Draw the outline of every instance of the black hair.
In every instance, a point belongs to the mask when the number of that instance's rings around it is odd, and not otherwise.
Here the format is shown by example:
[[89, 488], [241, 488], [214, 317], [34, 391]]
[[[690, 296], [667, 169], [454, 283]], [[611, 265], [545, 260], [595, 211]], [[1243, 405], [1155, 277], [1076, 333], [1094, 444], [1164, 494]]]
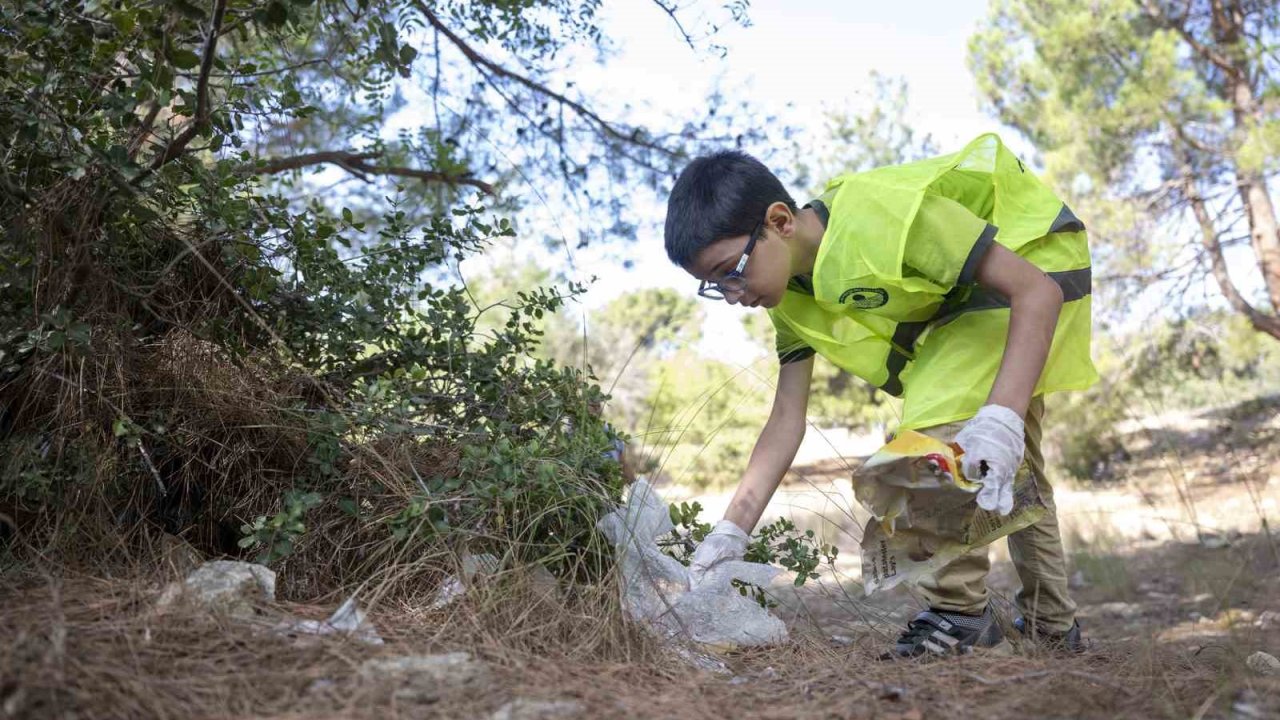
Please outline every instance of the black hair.
[[795, 211], [795, 202], [775, 175], [758, 160], [740, 151], [723, 151], [694, 159], [678, 176], [669, 198], [664, 233], [666, 251], [672, 262], [686, 268], [698, 253], [711, 244], [721, 239], [748, 234], [763, 220], [768, 207], [775, 202], [782, 201]]

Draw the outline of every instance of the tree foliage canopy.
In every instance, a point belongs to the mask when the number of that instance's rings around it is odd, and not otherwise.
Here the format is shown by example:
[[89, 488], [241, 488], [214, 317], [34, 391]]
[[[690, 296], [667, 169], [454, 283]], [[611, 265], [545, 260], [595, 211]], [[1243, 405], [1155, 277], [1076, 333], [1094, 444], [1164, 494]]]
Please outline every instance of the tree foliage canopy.
[[[1280, 58], [1275, 49], [1280, 38], [1280, 8], [1274, 0], [1099, 0], [1085, 4], [1063, 0], [995, 0], [983, 28], [970, 41], [970, 58], [978, 83], [1003, 120], [1027, 134], [1045, 153], [1049, 172], [1083, 204], [1105, 259], [1119, 260], [1111, 270], [1141, 287], [1154, 281], [1210, 272], [1230, 306], [1259, 330], [1280, 339], [1280, 226], [1269, 182], [1280, 167]], [[1263, 282], [1262, 296], [1251, 297], [1228, 272], [1225, 250], [1238, 244], [1249, 247]], [[1153, 236], [1163, 232], [1186, 242], [1172, 249], [1161, 247]]]

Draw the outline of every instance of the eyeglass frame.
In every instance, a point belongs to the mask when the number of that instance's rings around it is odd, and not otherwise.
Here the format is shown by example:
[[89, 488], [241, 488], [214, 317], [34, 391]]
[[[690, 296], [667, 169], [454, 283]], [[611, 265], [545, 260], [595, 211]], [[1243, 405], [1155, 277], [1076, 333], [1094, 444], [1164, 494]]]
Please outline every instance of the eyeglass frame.
[[[763, 219], [755, 227], [750, 234], [742, 255], [734, 269], [729, 271], [718, 281], [701, 280], [698, 290], [698, 295], [703, 298], [715, 300], [724, 300], [726, 292], [741, 293], [747, 289], [745, 274], [745, 268], [764, 227]], [[733, 280], [741, 280], [741, 287], [726, 287], [724, 283]]]

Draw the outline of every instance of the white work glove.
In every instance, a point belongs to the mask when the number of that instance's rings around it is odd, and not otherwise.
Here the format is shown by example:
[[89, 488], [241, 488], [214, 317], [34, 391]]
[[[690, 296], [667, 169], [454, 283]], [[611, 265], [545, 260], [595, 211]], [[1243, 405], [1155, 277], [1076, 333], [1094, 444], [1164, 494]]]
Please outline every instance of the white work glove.
[[996, 511], [1001, 515], [1007, 515], [1012, 511], [1014, 477], [1022, 463], [1025, 448], [1024, 421], [1011, 409], [998, 405], [985, 405], [967, 422], [954, 439], [964, 453], [961, 460], [962, 471], [968, 480], [983, 484], [977, 495], [977, 504], [985, 510]]
[[696, 549], [692, 557], [689, 569], [691, 589], [697, 589], [707, 572], [715, 566], [723, 562], [743, 559], [749, 542], [748, 533], [729, 520], [723, 519], [717, 523]]

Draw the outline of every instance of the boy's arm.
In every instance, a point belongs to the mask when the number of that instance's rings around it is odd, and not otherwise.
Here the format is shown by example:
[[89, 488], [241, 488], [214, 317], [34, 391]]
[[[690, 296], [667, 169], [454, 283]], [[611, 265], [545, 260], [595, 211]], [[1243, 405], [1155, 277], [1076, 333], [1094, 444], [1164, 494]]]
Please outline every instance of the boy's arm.
[[987, 400], [987, 404], [1008, 407], [1021, 418], [1025, 415], [1048, 356], [1063, 300], [1061, 288], [1041, 270], [1001, 245], [993, 244], [979, 263], [976, 274], [977, 283], [997, 291], [1009, 299], [1011, 311], [1007, 341], [1000, 367]]
[[1014, 478], [1025, 453], [1025, 414], [1048, 357], [1063, 299], [1060, 287], [1034, 265], [998, 244], [993, 244], [980, 261], [976, 275], [979, 283], [997, 291], [1009, 299], [1011, 309], [1008, 335], [1000, 367], [985, 405], [956, 435], [955, 441], [965, 452], [961, 462], [964, 473], [971, 480], [982, 482], [976, 501], [980, 507], [1006, 516], [1012, 511]]
[[725, 518], [749, 533], [759, 520], [769, 500], [789, 468], [805, 434], [807, 406], [814, 356], [805, 359], [783, 364], [780, 370], [771, 413], [756, 442], [742, 479], [726, 512]]

